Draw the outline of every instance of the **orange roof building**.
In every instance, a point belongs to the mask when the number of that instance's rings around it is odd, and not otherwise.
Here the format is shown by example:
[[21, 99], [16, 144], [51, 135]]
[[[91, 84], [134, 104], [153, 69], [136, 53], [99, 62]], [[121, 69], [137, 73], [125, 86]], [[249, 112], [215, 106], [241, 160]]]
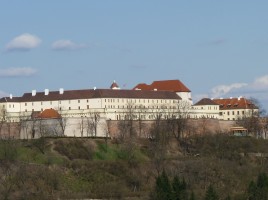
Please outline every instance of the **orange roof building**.
[[51, 108], [52, 109], [46, 109], [40, 113], [37, 117], [37, 118], [46, 119], [56, 119], [61, 118], [61, 115], [55, 110]]
[[179, 80], [164, 80], [160, 81], [154, 81], [152, 84], [148, 85], [144, 83], [141, 83], [137, 85], [132, 89], [137, 90], [158, 90], [163, 91], [180, 92], [192, 92]]

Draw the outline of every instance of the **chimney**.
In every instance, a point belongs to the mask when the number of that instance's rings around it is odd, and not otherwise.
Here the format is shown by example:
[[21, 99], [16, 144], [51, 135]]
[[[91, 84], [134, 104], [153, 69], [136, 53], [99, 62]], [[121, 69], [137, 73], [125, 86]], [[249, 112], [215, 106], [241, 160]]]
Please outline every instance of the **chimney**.
[[95, 87], [92, 89], [96, 90], [98, 88]]
[[238, 99], [238, 101], [240, 101], [242, 97], [243, 96], [239, 96]]
[[49, 93], [49, 89], [45, 89], [44, 93], [45, 91], [45, 95], [48, 95]]
[[231, 100], [233, 97], [230, 97]]
[[157, 91], [157, 88], [154, 88], [154, 91]]
[[63, 94], [64, 93], [64, 89], [62, 88], [59, 89], [59, 94]]
[[10, 99], [14, 98], [13, 97], [11, 93], [10, 95]]
[[32, 96], [36, 96], [36, 90], [32, 90]]

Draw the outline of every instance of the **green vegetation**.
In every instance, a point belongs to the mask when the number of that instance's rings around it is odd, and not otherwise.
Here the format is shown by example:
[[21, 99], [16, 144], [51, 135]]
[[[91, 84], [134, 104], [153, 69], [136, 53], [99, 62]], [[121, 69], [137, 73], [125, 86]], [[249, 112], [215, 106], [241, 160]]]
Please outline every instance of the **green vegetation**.
[[196, 136], [179, 140], [175, 138], [165, 138], [164, 143], [160, 140], [136, 139], [126, 139], [122, 141], [110, 140], [106, 143], [105, 139], [73, 138], [44, 138], [36, 140], [0, 140], [0, 176], [0, 199], [46, 199], [95, 198], [118, 199], [150, 199], [191, 200], [222, 199], [243, 200], [268, 199], [268, 180], [267, 176], [268, 170], [268, 141], [247, 137], [232, 137], [224, 135], [208, 135], [206, 136]]

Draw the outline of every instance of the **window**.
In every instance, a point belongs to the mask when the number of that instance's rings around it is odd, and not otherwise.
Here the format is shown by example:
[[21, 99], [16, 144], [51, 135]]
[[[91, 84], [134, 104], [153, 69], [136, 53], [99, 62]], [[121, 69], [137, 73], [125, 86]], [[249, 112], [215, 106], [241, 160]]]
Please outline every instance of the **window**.
[[89, 105], [87, 105], [87, 109], [89, 109]]
[[239, 111], [237, 111], [237, 115], [239, 115]]
[[69, 107], [69, 110], [71, 110], [71, 107]]
[[[227, 115], [229, 115], [230, 114], [228, 110]], [[229, 118], [228, 119], [229, 121]]]
[[78, 106], [79, 111], [80, 110], [80, 106]]
[[25, 103], [25, 106], [27, 106], [27, 103]]
[[39, 102], [41, 103], [42, 106], [43, 104], [43, 102]]
[[32, 102], [32, 106], [34, 106], [34, 102]]
[[59, 101], [59, 104], [61, 104], [61, 101]]
[[80, 100], [78, 100], [78, 103], [80, 103]]
[[234, 113], [236, 112], [232, 111], [232, 115], [236, 114]]
[[87, 104], [89, 101], [90, 100], [87, 100]]
[[50, 101], [50, 105], [52, 105], [52, 101]]

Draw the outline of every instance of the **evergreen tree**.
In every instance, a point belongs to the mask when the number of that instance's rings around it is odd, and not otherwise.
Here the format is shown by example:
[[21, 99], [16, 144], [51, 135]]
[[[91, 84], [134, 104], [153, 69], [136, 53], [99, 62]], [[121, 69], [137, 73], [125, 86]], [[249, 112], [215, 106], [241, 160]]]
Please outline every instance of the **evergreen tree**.
[[248, 187], [248, 199], [251, 200], [267, 200], [268, 198], [268, 178], [266, 174], [264, 173], [260, 173], [257, 180], [257, 183], [256, 183], [253, 181], [251, 181]]
[[192, 190], [191, 195], [189, 200], [195, 200], [195, 196]]
[[171, 199], [176, 200], [180, 200], [181, 186], [181, 184], [179, 180], [178, 176], [175, 176], [172, 183], [173, 194], [173, 198]]
[[184, 178], [182, 179], [184, 180], [180, 181], [177, 175], [173, 178], [172, 186], [173, 192], [172, 199], [175, 200], [188, 200], [187, 185]]
[[231, 200], [231, 197], [229, 195], [224, 199], [227, 200]]
[[171, 196], [172, 192], [171, 186], [167, 175], [164, 170], [160, 176], [158, 176], [156, 180], [155, 193], [152, 198], [156, 200], [171, 200], [172, 194]]
[[207, 190], [206, 192], [205, 199], [206, 200], [218, 200], [219, 198], [215, 190], [212, 185], [210, 185]]

